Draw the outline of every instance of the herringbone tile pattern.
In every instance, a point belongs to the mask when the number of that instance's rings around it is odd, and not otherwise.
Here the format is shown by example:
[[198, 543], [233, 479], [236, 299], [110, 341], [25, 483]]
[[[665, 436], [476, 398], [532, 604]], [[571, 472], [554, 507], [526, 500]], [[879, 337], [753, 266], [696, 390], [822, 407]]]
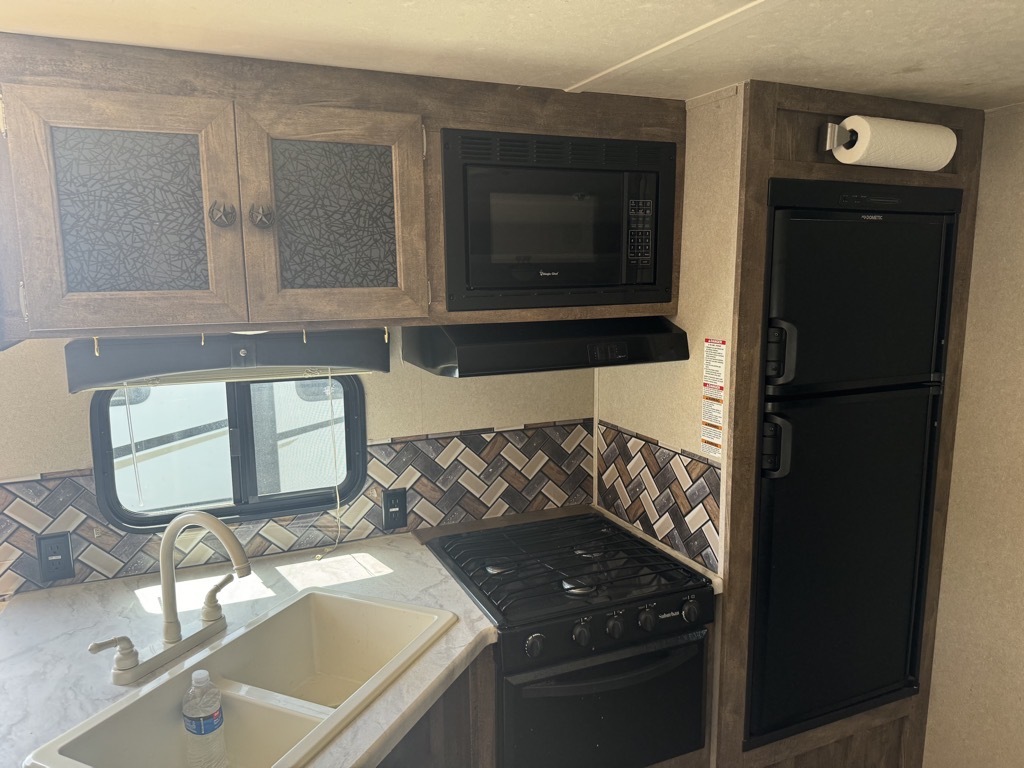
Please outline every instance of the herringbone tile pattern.
[[656, 441], [629, 432], [615, 425], [600, 422], [597, 432], [598, 494], [601, 504], [648, 534], [717, 572], [720, 559], [719, 521], [720, 471], [700, 459], [659, 445]]
[[[408, 488], [409, 529], [592, 501], [593, 456], [592, 421], [539, 424], [499, 431], [484, 430], [404, 438], [368, 447], [368, 477], [360, 496], [340, 510], [244, 522], [231, 526], [251, 557], [332, 545], [336, 538], [347, 541], [383, 534], [382, 490], [389, 488]], [[158, 571], [159, 535], [127, 534], [110, 526], [98, 509], [91, 474], [0, 485], [0, 600], [17, 593], [51, 586], [142, 574]], [[71, 531], [75, 568], [75, 579], [51, 583], [41, 581], [36, 556], [36, 534]], [[185, 567], [227, 560], [226, 552], [215, 537], [188, 530], [176, 540], [178, 563]]]

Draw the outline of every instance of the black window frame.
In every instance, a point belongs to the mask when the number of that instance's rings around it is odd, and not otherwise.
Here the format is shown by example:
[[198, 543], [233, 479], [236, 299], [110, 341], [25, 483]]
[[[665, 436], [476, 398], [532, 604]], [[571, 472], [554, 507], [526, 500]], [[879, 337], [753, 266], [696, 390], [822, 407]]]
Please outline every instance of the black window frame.
[[[256, 461], [250, 390], [250, 385], [270, 383], [267, 381], [239, 381], [225, 382], [227, 399], [234, 505], [208, 508], [196, 507], [226, 522], [237, 522], [326, 511], [334, 508], [338, 500], [344, 505], [356, 498], [362, 490], [367, 476], [367, 458], [364, 390], [358, 377], [353, 375], [333, 375], [333, 379], [341, 385], [344, 395], [343, 413], [346, 451], [346, 476], [335, 492], [334, 487], [277, 494], [270, 498], [260, 499], [256, 493]], [[139, 514], [124, 507], [117, 496], [114, 472], [114, 452], [111, 438], [110, 401], [118, 390], [100, 390], [93, 395], [90, 406], [90, 427], [97, 505], [107, 521], [117, 529], [131, 533], [159, 533], [183, 510], [157, 515]], [[302, 381], [302, 378], [282, 378], [275, 381]]]

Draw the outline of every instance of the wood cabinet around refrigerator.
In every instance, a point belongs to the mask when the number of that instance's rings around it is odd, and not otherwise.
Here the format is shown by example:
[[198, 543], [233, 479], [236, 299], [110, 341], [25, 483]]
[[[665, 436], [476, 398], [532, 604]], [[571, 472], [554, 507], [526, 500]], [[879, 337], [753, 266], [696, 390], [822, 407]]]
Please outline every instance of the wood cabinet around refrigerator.
[[339, 108], [234, 102], [220, 99], [8, 85], [3, 87], [9, 134], [9, 149], [17, 209], [29, 331], [347, 320], [424, 317], [427, 313], [422, 137], [419, 115]]

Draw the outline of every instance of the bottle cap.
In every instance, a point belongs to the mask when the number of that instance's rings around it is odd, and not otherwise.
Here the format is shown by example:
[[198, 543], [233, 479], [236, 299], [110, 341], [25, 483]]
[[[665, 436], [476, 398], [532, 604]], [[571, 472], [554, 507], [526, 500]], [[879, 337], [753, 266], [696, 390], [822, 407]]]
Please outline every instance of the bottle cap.
[[192, 682], [193, 686], [202, 686], [210, 684], [210, 675], [208, 671], [204, 669], [194, 670], [192, 674]]

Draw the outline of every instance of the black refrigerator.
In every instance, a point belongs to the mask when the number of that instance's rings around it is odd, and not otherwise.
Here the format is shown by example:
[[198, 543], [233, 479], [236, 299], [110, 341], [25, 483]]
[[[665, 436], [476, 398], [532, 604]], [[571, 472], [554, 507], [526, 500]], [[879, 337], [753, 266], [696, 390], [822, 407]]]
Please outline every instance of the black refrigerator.
[[771, 183], [759, 499], [755, 513], [755, 541], [745, 749], [752, 748], [917, 692], [925, 570], [942, 387], [949, 283], [961, 190], [900, 187], [775, 179]]

